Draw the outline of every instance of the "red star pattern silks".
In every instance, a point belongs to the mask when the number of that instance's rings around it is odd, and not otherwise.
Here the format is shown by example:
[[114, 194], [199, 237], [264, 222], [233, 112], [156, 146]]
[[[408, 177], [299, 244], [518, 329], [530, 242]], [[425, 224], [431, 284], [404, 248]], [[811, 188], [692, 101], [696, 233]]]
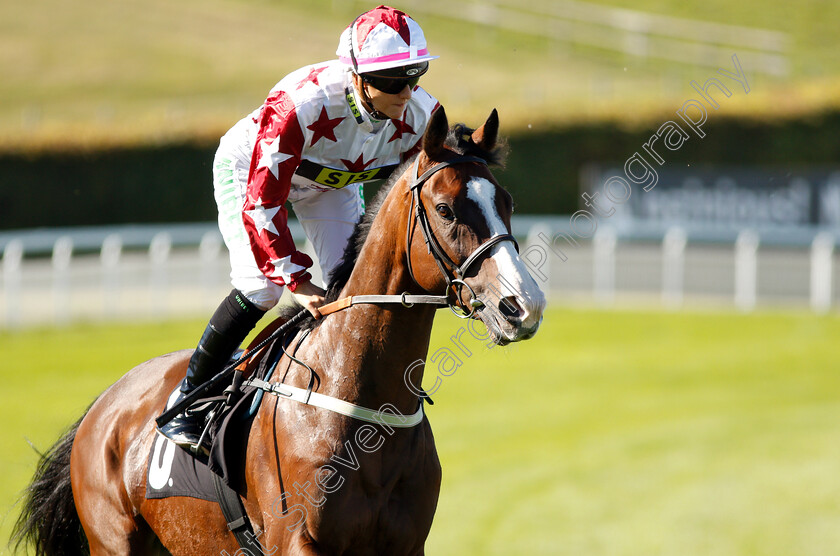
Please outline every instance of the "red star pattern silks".
[[317, 120], [306, 128], [314, 132], [309, 146], [313, 147], [322, 137], [336, 143], [335, 129], [346, 117], [341, 117], [330, 119], [325, 106], [322, 106], [320, 114]]
[[242, 218], [256, 262], [263, 273], [280, 285], [287, 285], [293, 290], [299, 282], [305, 282], [310, 276], [306, 269], [313, 264], [308, 256], [296, 250], [288, 225], [288, 215], [284, 206], [289, 194], [292, 175], [299, 164], [304, 141], [293, 101], [287, 93], [279, 91], [269, 97], [261, 109], [257, 121], [259, 126], [251, 161], [246, 201], [242, 209]]
[[271, 172], [275, 179], [279, 179], [279, 165], [293, 157], [293, 155], [279, 152], [280, 137], [278, 136], [273, 141], [263, 140], [260, 144], [262, 153], [256, 169], [266, 167]]
[[250, 210], [245, 210], [244, 213], [250, 218], [254, 225], [254, 228], [257, 234], [261, 234], [264, 230], [275, 235], [280, 235], [273, 220], [277, 213], [282, 207], [277, 207], [266, 209], [263, 205], [262, 199], [258, 198], [253, 204], [254, 208]]
[[405, 13], [397, 10], [394, 10], [389, 13], [383, 15], [379, 21], [371, 18], [360, 18], [356, 25], [357, 33], [357, 41], [359, 45], [362, 45], [371, 31], [381, 22], [389, 26], [398, 33], [406, 44], [410, 44], [411, 35], [410, 30], [405, 19]]
[[340, 160], [350, 172], [361, 172], [365, 170], [376, 158], [371, 159], [370, 161], [364, 162], [364, 153], [361, 153], [357, 159], [352, 162], [348, 160], [344, 159]]
[[319, 74], [325, 70], [329, 66], [323, 66], [319, 67], [313, 67], [305, 78], [301, 80], [297, 87], [298, 90], [305, 86], [308, 83], [312, 83], [316, 85], [316, 86], [320, 86], [318, 79]]
[[367, 116], [358, 121], [347, 98], [347, 92], [353, 89], [352, 79], [341, 62], [337, 60], [304, 67], [290, 74], [274, 87], [263, 105], [230, 130], [225, 141], [235, 140], [242, 150], [230, 153], [249, 152], [251, 157], [241, 217], [254, 259], [261, 272], [274, 283], [294, 289], [311, 278], [307, 271], [313, 260], [296, 248], [288, 226], [289, 214], [285, 205], [293, 188], [310, 189], [327, 192], [335, 186], [316, 180], [318, 167], [337, 169], [345, 167], [351, 172], [360, 173], [384, 166], [395, 165], [421, 148], [420, 138], [433, 112], [438, 106], [437, 101], [420, 87], [416, 88], [406, 108], [406, 116], [390, 125], [374, 126]]
[[404, 120], [406, 120], [407, 112], [403, 114], [403, 120], [390, 119], [391, 123], [396, 127], [394, 133], [388, 141], [389, 143], [398, 139], [402, 139], [404, 133], [412, 134], [416, 134], [415, 130]]

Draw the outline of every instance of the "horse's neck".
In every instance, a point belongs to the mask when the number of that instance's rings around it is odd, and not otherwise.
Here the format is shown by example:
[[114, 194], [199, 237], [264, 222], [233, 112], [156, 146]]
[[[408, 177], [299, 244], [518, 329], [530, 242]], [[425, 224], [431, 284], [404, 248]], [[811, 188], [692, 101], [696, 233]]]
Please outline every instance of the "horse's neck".
[[[417, 398], [405, 383], [406, 369], [418, 360], [426, 359], [436, 306], [430, 305], [417, 305], [411, 308], [396, 304], [358, 305], [330, 316], [321, 328], [330, 336], [329, 343], [335, 348], [336, 360], [341, 362], [329, 371], [336, 394], [354, 397], [362, 404], [392, 403], [402, 410], [414, 411]], [[340, 296], [375, 294], [397, 295], [409, 290], [417, 291], [405, 262], [404, 233], [395, 232], [394, 218], [376, 220], [360, 253], [350, 278]], [[422, 376], [422, 368], [415, 365], [410, 374], [411, 381], [418, 386]]]

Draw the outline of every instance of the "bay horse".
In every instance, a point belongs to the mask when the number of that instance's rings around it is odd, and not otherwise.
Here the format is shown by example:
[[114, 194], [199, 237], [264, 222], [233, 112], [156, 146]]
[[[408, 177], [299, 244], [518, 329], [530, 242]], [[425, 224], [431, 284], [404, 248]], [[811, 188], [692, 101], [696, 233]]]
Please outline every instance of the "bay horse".
[[[284, 355], [271, 378], [272, 385], [306, 387], [314, 372], [317, 393], [368, 408], [390, 407], [394, 416], [420, 415], [416, 425], [397, 428], [384, 423], [377, 427], [333, 411], [266, 394], [249, 431], [240, 494], [255, 534], [249, 547], [239, 547], [217, 503], [187, 497], [145, 498], [150, 449], [156, 440], [155, 421], [184, 373], [191, 352], [187, 350], [161, 356], [137, 366], [99, 396], [81, 420], [43, 457], [16, 528], [17, 543], [33, 541], [39, 554], [127, 554], [422, 555], [439, 496], [441, 469], [429, 420], [422, 413], [422, 369], [415, 364], [427, 356], [436, 305], [406, 302], [358, 304], [313, 321], [306, 339], [298, 343], [293, 361]], [[422, 150], [394, 173], [358, 226], [328, 290], [328, 300], [368, 294], [386, 294], [405, 301], [442, 291], [465, 317], [482, 320], [495, 343], [504, 344], [533, 337], [540, 324], [546, 299], [519, 257], [510, 231], [511, 197], [497, 182], [486, 164], [499, 162], [497, 111], [476, 131], [458, 124], [451, 131], [443, 108], [437, 109], [422, 139]]]

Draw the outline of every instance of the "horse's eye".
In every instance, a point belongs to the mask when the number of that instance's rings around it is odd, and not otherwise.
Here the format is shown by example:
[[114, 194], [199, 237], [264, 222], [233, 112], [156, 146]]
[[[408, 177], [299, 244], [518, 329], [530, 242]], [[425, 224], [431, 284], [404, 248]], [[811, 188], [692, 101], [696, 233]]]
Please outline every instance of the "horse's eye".
[[436, 206], [436, 209], [439, 215], [443, 218], [450, 221], [454, 219], [454, 215], [451, 209], [448, 205], [441, 203]]

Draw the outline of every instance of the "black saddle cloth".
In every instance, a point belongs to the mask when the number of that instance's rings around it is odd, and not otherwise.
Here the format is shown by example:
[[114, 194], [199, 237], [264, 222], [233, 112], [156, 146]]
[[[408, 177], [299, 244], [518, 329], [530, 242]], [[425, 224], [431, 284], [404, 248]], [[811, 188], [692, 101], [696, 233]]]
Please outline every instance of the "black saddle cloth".
[[218, 418], [218, 424], [211, 430], [212, 444], [209, 456], [195, 455], [158, 434], [150, 452], [147, 473], [146, 498], [151, 499], [166, 498], [172, 496], [187, 496], [217, 502], [213, 478], [213, 474], [220, 476], [227, 485], [238, 492], [242, 490], [239, 481], [243, 474], [244, 454], [253, 418], [250, 409], [258, 390], [252, 387], [244, 387], [240, 399]]
[[[196, 455], [176, 445], [156, 432], [157, 437], [152, 445], [148, 460], [146, 492], [146, 499], [159, 499], [174, 496], [185, 496], [218, 502], [214, 486], [213, 474], [218, 475], [229, 487], [238, 492], [243, 492], [244, 459], [247, 442], [254, 416], [265, 392], [254, 387], [242, 385], [239, 389], [232, 404], [223, 406], [222, 411], [214, 418], [210, 429], [211, 447], [209, 456]], [[275, 340], [267, 349], [253, 375], [268, 381], [284, 349], [296, 335], [290, 332], [283, 338]], [[201, 405], [204, 400], [199, 400], [193, 406]], [[218, 397], [219, 392], [214, 392], [211, 397]]]

